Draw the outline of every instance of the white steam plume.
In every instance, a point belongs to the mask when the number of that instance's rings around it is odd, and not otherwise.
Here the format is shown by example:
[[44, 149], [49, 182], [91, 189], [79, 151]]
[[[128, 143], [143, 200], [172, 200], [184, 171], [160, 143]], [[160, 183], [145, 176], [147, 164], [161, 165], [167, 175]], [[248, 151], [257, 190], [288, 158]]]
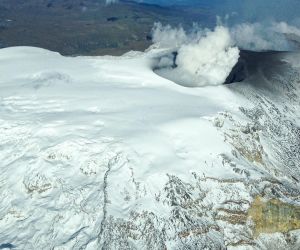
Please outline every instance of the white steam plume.
[[188, 42], [189, 38], [185, 31], [182, 27], [176, 28], [172, 28], [170, 25], [164, 26], [160, 23], [155, 23], [154, 25], [153, 32], [152, 30], [153, 36], [152, 41], [161, 47], [167, 47], [167, 48], [171, 46], [174, 47], [178, 47], [184, 43]]
[[234, 66], [238, 62], [239, 54], [239, 49], [233, 45], [228, 28], [217, 26], [214, 31], [202, 30], [195, 32], [188, 36], [182, 28], [172, 29], [168, 26], [163, 28], [161, 25], [156, 25], [153, 34], [153, 40], [162, 47], [166, 47], [171, 46], [176, 47], [178, 54], [175, 61], [176, 67], [172, 67], [173, 62], [171, 56], [162, 57], [158, 65], [157, 73], [162, 76], [180, 84], [184, 86], [195, 87], [210, 85], [218, 85], [223, 84]]
[[248, 50], [259, 51], [266, 51], [270, 50], [281, 51], [286, 51], [300, 48], [300, 29], [283, 22], [277, 23], [275, 22], [267, 24], [257, 23], [244, 23], [236, 25], [230, 28], [223, 27], [220, 21], [218, 25], [213, 32], [207, 29], [202, 29], [195, 25], [191, 32], [187, 33], [182, 27], [176, 28], [169, 26], [163, 26], [159, 23], [154, 25], [153, 34], [153, 41], [156, 47], [169, 49], [178, 53], [176, 58], [171, 53], [162, 57], [157, 65], [156, 73], [182, 85], [189, 86], [218, 85], [224, 83], [227, 77], [239, 59], [239, 48]]
[[245, 23], [236, 25], [230, 29], [231, 35], [233, 39], [238, 46], [243, 49], [258, 51], [262, 51], [271, 50], [280, 51], [293, 50], [294, 46], [288, 38], [289, 35], [300, 36], [300, 30], [293, 26], [291, 26], [284, 22], [278, 23], [265, 24], [257, 23]]

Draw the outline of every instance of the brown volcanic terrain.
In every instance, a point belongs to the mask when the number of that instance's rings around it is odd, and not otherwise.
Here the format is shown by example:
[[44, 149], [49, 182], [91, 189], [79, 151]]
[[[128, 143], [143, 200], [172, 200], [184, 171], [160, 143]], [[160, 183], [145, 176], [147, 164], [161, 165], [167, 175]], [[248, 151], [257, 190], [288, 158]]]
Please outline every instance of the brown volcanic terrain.
[[100, 0], [7, 0], [0, 1], [0, 47], [21, 46], [33, 46], [40, 47], [59, 52], [64, 55], [99, 55], [108, 54], [119, 55], [130, 50], [143, 50], [149, 46], [151, 42], [151, 31], [154, 22], [159, 21], [166, 24], [178, 25], [181, 24], [186, 25], [194, 22], [198, 22], [205, 25], [212, 25], [215, 21], [215, 17], [206, 10], [202, 9], [176, 8], [161, 7], [157, 5], [141, 4], [129, 1], [122, 1], [117, 4], [107, 5]]

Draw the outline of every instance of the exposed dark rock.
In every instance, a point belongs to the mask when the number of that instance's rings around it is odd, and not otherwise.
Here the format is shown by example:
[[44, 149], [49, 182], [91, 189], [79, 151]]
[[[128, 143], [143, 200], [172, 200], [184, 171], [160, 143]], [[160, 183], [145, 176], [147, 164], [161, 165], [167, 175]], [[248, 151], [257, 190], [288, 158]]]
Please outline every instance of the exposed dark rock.
[[112, 22], [114, 22], [120, 19], [117, 17], [110, 17], [106, 19], [108, 20], [106, 21]]

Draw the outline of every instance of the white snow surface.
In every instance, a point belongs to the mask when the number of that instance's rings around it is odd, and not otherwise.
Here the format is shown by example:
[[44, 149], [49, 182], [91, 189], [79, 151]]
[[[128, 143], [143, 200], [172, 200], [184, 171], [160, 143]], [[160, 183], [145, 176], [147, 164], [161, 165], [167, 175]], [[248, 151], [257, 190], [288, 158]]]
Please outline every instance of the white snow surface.
[[[200, 181], [201, 190], [206, 190], [206, 198], [201, 198], [202, 206], [213, 210], [228, 200], [244, 200], [243, 209], [247, 209], [253, 198], [246, 184], [234, 181], [227, 186], [215, 180], [241, 179], [241, 175], [224, 163], [224, 155], [232, 155], [233, 147], [224, 136], [219, 125], [229, 126], [220, 115], [229, 112], [237, 122], [248, 122], [238, 108], [242, 106], [253, 107], [251, 102], [225, 85], [196, 88], [186, 88], [155, 74], [151, 68], [152, 60], [160, 51], [151, 50], [146, 53], [130, 53], [121, 57], [66, 57], [43, 49], [26, 47], [0, 49], [0, 240], [0, 249], [57, 249], [133, 249], [151, 249], [141, 237], [130, 236], [124, 240], [119, 234], [123, 229], [117, 225], [117, 220], [131, 220], [135, 225], [135, 232], [146, 230], [142, 225], [145, 216], [156, 216], [155, 230], [147, 227], [149, 237], [160, 228], [163, 220], [169, 221], [173, 207], [163, 200], [165, 188], [171, 177], [178, 178], [185, 186], [198, 185], [196, 179]], [[240, 225], [231, 230], [227, 223], [218, 223], [219, 228], [225, 227], [222, 234], [213, 229], [212, 239], [224, 247], [229, 242], [235, 242], [236, 233], [244, 230]], [[180, 249], [177, 237], [177, 228], [169, 226], [168, 236], [163, 243], [169, 249]], [[247, 169], [253, 180], [262, 178], [267, 171], [255, 164]], [[242, 170], [248, 165], [241, 160], [236, 163]], [[200, 192], [193, 188], [190, 195], [197, 198]], [[204, 221], [209, 225], [214, 221], [208, 216]], [[154, 249], [162, 249], [158, 243], [153, 243]], [[106, 235], [116, 235], [117, 239], [110, 238]], [[138, 220], [134, 218], [133, 214], [139, 214]], [[153, 242], [158, 241], [153, 235]]]

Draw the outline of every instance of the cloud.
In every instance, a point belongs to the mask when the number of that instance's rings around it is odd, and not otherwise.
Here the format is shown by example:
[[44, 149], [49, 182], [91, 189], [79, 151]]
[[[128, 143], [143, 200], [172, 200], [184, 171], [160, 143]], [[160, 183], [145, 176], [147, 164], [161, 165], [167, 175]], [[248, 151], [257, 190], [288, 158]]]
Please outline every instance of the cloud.
[[221, 26], [217, 26], [213, 31], [207, 29], [203, 30], [199, 29], [198, 32], [196, 29], [188, 35], [182, 28], [177, 28], [173, 29], [169, 26], [164, 27], [159, 24], [156, 24], [153, 34], [154, 42], [160, 47], [166, 48], [171, 47], [178, 52], [175, 58], [169, 54], [161, 58], [157, 65], [158, 69], [156, 71], [158, 74], [181, 85], [189, 87], [196, 87], [208, 85], [218, 85], [223, 84], [233, 68], [238, 61], [239, 57], [239, 49], [233, 45], [229, 30], [225, 27]]

